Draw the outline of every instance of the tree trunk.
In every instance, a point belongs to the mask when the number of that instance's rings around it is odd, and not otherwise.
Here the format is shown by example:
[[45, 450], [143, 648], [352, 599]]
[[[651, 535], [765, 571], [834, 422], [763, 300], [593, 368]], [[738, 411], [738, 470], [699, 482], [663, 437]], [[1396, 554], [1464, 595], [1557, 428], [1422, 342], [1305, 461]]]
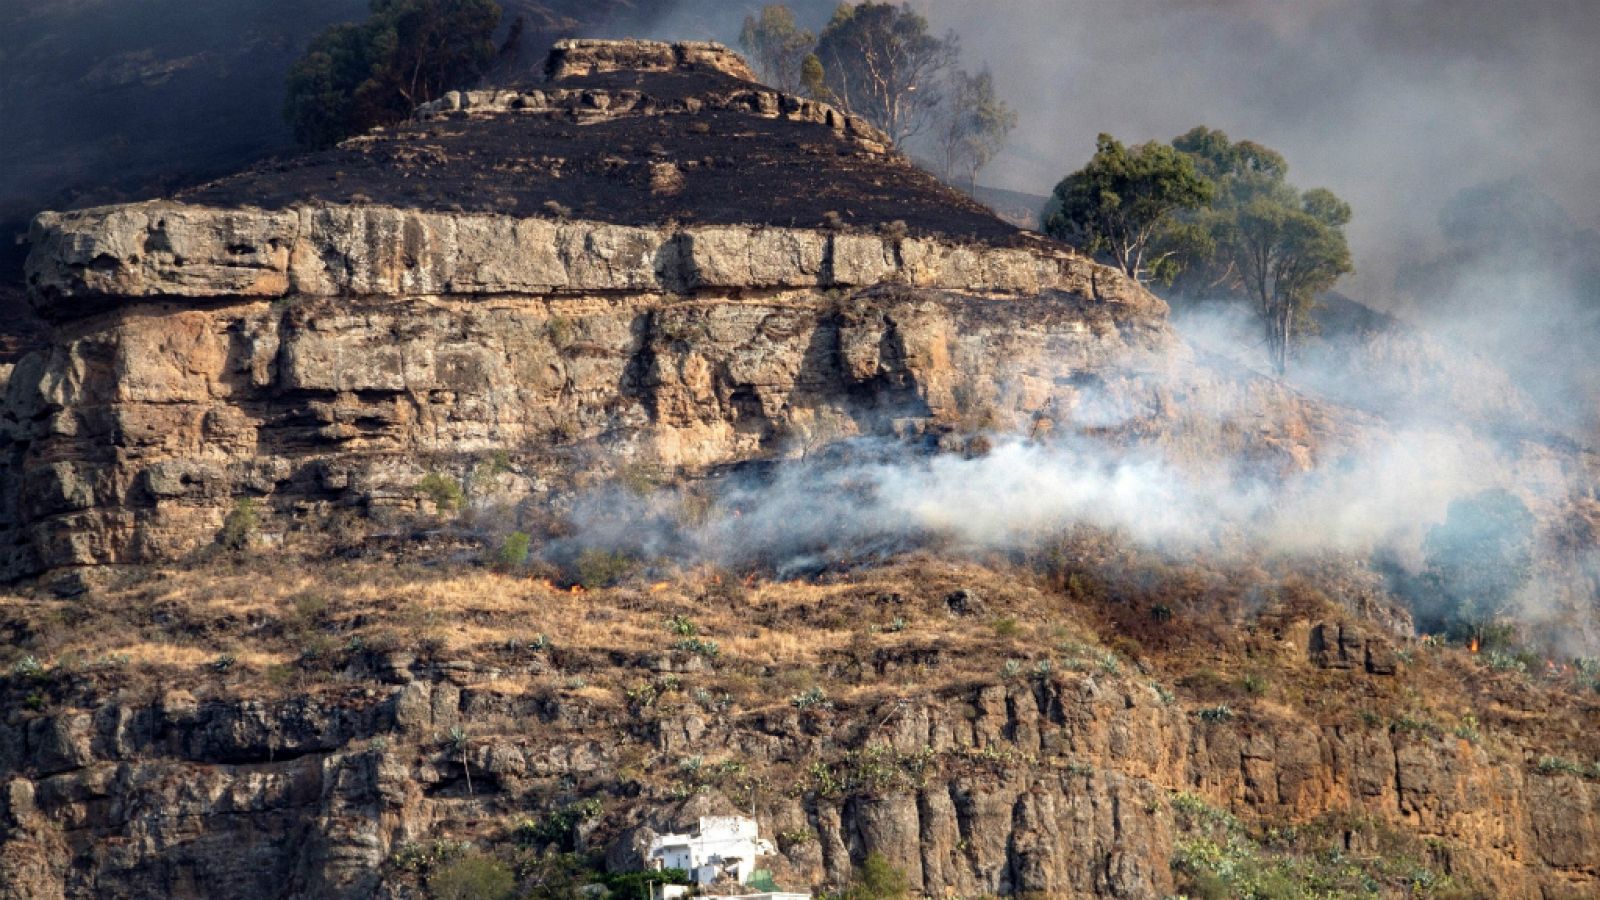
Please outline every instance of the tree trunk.
[[1269, 312], [1264, 318], [1265, 334], [1269, 361], [1276, 376], [1281, 377], [1286, 373], [1287, 355], [1291, 334], [1293, 311], [1293, 304], [1278, 298], [1268, 306]]

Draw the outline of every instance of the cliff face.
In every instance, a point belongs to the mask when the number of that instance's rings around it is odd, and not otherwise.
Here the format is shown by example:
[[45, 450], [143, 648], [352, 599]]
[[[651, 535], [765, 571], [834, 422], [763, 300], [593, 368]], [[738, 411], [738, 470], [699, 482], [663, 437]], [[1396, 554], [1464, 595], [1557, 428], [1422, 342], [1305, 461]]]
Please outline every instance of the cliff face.
[[[749, 596], [692, 601], [695, 583], [674, 581], [665, 590], [574, 599], [522, 579], [472, 580], [472, 595], [428, 601], [443, 621], [477, 622], [491, 608], [502, 635], [609, 608], [602, 635], [558, 627], [554, 646], [512, 641], [441, 651], [377, 645], [363, 591], [381, 570], [332, 565], [310, 582], [328, 604], [316, 628], [362, 635], [368, 645], [301, 664], [298, 688], [256, 686], [243, 658], [232, 671], [167, 675], [148, 689], [128, 686], [135, 668], [90, 667], [33, 681], [59, 710], [0, 726], [0, 770], [9, 773], [0, 800], [0, 896], [344, 897], [413, 896], [415, 861], [445, 838], [602, 852], [616, 869], [635, 869], [648, 836], [704, 812], [753, 814], [782, 852], [764, 863], [788, 886], [843, 884], [869, 852], [882, 853], [919, 890], [935, 896], [1155, 897], [1173, 894], [1180, 867], [1254, 859], [1230, 814], [1272, 826], [1262, 844], [1300, 842], [1326, 881], [1358, 895], [1584, 897], [1600, 887], [1592, 847], [1600, 831], [1600, 790], [1580, 769], [1537, 763], [1553, 733], [1502, 705], [1450, 733], [1448, 705], [1402, 714], [1408, 695], [1477, 682], [1500, 702], [1551, 703], [1544, 690], [1487, 685], [1452, 651], [1416, 646], [1398, 655], [1388, 641], [1345, 622], [1285, 616], [1250, 640], [1250, 665], [1273, 685], [1260, 700], [1235, 700], [1235, 713], [1194, 693], [1198, 679], [1085, 644], [1055, 645], [1026, 631], [1000, 644], [958, 632], [986, 628], [970, 604], [1012, 614], [1041, 598], [1003, 573], [964, 569], [920, 581], [902, 570], [838, 588], [757, 585]], [[775, 669], [735, 639], [776, 605], [813, 613], [820, 640]], [[686, 608], [729, 648], [718, 658], [658, 647], [663, 612]], [[834, 644], [827, 616], [878, 618], [889, 601], [905, 630]], [[797, 671], [829, 687], [835, 702], [798, 703], [780, 695]], [[998, 657], [1039, 653], [1058, 663], [994, 679]], [[1591, 716], [1592, 708], [1555, 706], [1549, 715]], [[289, 593], [262, 587], [252, 598], [270, 604]], [[193, 587], [182, 580], [153, 591], [158, 599]], [[228, 585], [260, 582], [260, 574], [222, 575]], [[890, 583], [908, 592], [886, 602], [878, 591]], [[181, 618], [207, 612], [156, 603]]]
[[254, 495], [281, 512], [415, 505], [415, 486], [431, 467], [453, 468], [492, 448], [545, 457], [582, 444], [603, 444], [625, 459], [692, 469], [771, 453], [819, 418], [839, 423], [845, 435], [956, 419], [964, 398], [994, 397], [1019, 416], [1070, 406], [1071, 376], [1111, 364], [1122, 368], [1171, 348], [1158, 301], [1082, 259], [1060, 253], [754, 226], [667, 229], [345, 207], [279, 213], [213, 210], [157, 203], [39, 218], [33, 287], [63, 322], [56, 347], [21, 364], [12, 379], [11, 446], [21, 479], [14, 570], [168, 560], [209, 542], [237, 497]]
[[[40, 312], [59, 324], [53, 347], [19, 364], [9, 384], [7, 566], [11, 576], [58, 568], [171, 560], [210, 542], [236, 500], [255, 497], [282, 522], [315, 520], [331, 510], [415, 508], [427, 472], [465, 470], [476, 453], [504, 450], [558, 464], [564, 451], [600, 446], [614, 459], [694, 469], [782, 452], [826, 423], [836, 435], [921, 431], [997, 410], [1013, 420], [1069, 420], [1084, 382], [1170, 367], [1182, 356], [1164, 324], [1165, 305], [1116, 273], [1010, 227], [885, 151], [880, 137], [853, 117], [740, 80], [743, 62], [711, 47], [574, 43], [559, 46], [542, 88], [447, 97], [413, 130], [358, 139], [333, 152], [264, 167], [196, 190], [185, 198], [38, 216], [31, 233], [29, 286]], [[699, 139], [712, 138], [751, 148], [736, 160], [703, 159]], [[1159, 409], [1158, 385], [1129, 384], [1132, 406]], [[370, 193], [408, 193], [417, 184], [416, 207], [380, 204]], [[544, 188], [606, 218], [585, 219], [557, 199], [534, 202]], [[342, 203], [295, 194], [331, 184]], [[785, 143], [771, 129], [793, 129], [804, 141]], [[811, 215], [815, 228], [779, 223]], [[477, 205], [531, 213], [467, 211]]]
[[[883, 853], [928, 895], [1165, 896], [1205, 867], [1202, 840], [1243, 854], [1246, 820], [1310, 829], [1356, 861], [1405, 848], [1417, 878], [1450, 875], [1498, 896], [1577, 896], [1596, 889], [1600, 794], [1581, 768], [1534, 769], [1541, 752], [1587, 753], [1582, 734], [1546, 738], [1484, 691], [1505, 733], [1471, 741], [1473, 712], [1423, 722], [1389, 640], [1333, 614], [1283, 613], [1239, 646], [1207, 647], [1206, 604], [1236, 588], [1235, 607], [1277, 607], [1254, 569], [1184, 580], [1155, 565], [1110, 600], [1062, 571], [1063, 590], [1041, 596], [1032, 570], [979, 571], [928, 586], [921, 570], [884, 576], [873, 590], [670, 574], [650, 586], [567, 594], [521, 570], [467, 576], [313, 558], [240, 572], [193, 559], [245, 520], [257, 551], [354, 529], [356, 558], [450, 503], [437, 489], [490, 474], [501, 504], [554, 508], [575, 491], [633, 465], [687, 481], [866, 434], [981, 455], [980, 430], [1154, 444], [1268, 473], [1305, 470], [1371, 422], [1194, 353], [1171, 334], [1164, 303], [1116, 272], [1012, 226], [905, 163], [859, 118], [752, 83], [742, 61], [717, 46], [574, 42], [557, 46], [545, 82], [447, 96], [404, 127], [253, 169], [165, 200], [38, 216], [30, 233], [29, 292], [55, 335], [11, 371], [0, 421], [0, 575], [82, 574], [0, 603], [0, 633], [29, 651], [0, 682], [0, 896], [413, 896], [443, 837], [599, 852], [626, 870], [648, 829], [667, 829], [680, 801], [752, 811], [783, 850], [773, 869], [792, 886], [844, 884], [870, 851]], [[1173, 623], [1182, 663], [1062, 636], [1070, 623]], [[1215, 669], [1248, 658], [1286, 683], [1267, 699], [1217, 696]], [[692, 642], [651, 649], [665, 618], [702, 617], [727, 650]], [[1461, 660], [1413, 646], [1417, 666], [1477, 686]], [[1186, 608], [1129, 598], [1167, 581]], [[1379, 609], [1371, 589], [1337, 596], [1346, 611]], [[604, 797], [604, 813], [561, 818], [579, 800]], [[1562, 699], [1561, 715], [1580, 723], [1593, 706]], [[1371, 721], [1337, 705], [1344, 696], [1369, 704]]]

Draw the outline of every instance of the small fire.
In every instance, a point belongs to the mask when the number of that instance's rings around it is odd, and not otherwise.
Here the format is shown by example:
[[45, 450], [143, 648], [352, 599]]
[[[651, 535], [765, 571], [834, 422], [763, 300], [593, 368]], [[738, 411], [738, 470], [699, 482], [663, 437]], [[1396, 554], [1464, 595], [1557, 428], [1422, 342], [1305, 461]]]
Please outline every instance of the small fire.
[[1479, 640], [1475, 635], [1471, 640], [1469, 646], [1470, 652], [1475, 654], [1479, 652]]
[[569, 589], [569, 593], [573, 595], [580, 595], [586, 593], [586, 589], [580, 585], [574, 585]]
[[648, 590], [652, 593], [659, 593], [665, 591], [670, 585], [670, 583], [665, 581], [653, 583]]

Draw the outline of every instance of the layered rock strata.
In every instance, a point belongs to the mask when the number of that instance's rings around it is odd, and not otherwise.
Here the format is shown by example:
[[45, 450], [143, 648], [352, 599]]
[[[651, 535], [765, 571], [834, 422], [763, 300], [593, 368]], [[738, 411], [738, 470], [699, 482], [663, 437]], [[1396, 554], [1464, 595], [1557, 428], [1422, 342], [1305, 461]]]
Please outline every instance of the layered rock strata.
[[[1182, 357], [1164, 325], [1165, 305], [1118, 273], [1003, 223], [887, 152], [871, 129], [829, 108], [755, 86], [737, 58], [715, 46], [571, 41], [558, 47], [539, 89], [453, 95], [423, 111], [424, 129], [362, 137], [331, 153], [268, 166], [165, 200], [38, 216], [30, 233], [29, 290], [38, 311], [57, 325], [53, 346], [20, 362], [10, 379], [5, 420], [4, 572], [11, 577], [44, 570], [177, 559], [212, 542], [229, 511], [243, 500], [259, 501], [269, 534], [346, 509], [369, 514], [419, 508], [418, 485], [432, 472], [460, 476], [485, 452], [526, 458], [534, 492], [579, 454], [692, 471], [775, 454], [820, 434], [915, 433], [997, 414], [1019, 422], [1067, 420], [1089, 382], [1129, 379]], [[781, 171], [851, 187], [850, 214], [807, 227], [779, 220], [786, 203], [744, 203], [737, 161], [698, 158], [707, 131], [781, 119], [803, 142], [772, 142], [748, 156], [753, 180]], [[306, 186], [362, 178], [370, 185], [437, 184], [458, 201], [514, 189], [514, 211], [471, 211], [456, 203], [384, 204], [345, 187], [346, 202], [330, 202]], [[586, 219], [536, 191], [576, 189], [577, 195], [618, 200]], [[1136, 409], [1159, 411], [1156, 387], [1129, 388]], [[644, 195], [666, 211], [658, 215], [628, 202]], [[796, 184], [795, 209], [814, 201]], [[600, 126], [616, 139], [590, 140]]]
[[[1453, 736], [1387, 729], [1316, 725], [1287, 710], [1237, 722], [1207, 721], [1135, 678], [1070, 672], [840, 716], [796, 711], [738, 718], [689, 712], [647, 722], [583, 699], [513, 696], [471, 686], [473, 671], [389, 670], [390, 685], [368, 695], [264, 702], [196, 698], [175, 690], [150, 703], [110, 703], [96, 710], [68, 710], [0, 731], [0, 897], [125, 896], [381, 896], [394, 857], [409, 843], [425, 846], [444, 828], [560, 807], [563, 799], [614, 786], [617, 771], [639, 756], [738, 758], [750, 776], [805, 789], [768, 794], [755, 809], [763, 834], [781, 836], [776, 864], [790, 884], [843, 884], [868, 853], [880, 853], [906, 873], [912, 889], [938, 896], [1160, 897], [1173, 892], [1170, 861], [1179, 841], [1172, 798], [1182, 795], [1286, 823], [1335, 822], [1332, 838], [1354, 856], [1379, 855], [1382, 828], [1403, 829], [1427, 840], [1434, 866], [1459, 876], [1484, 897], [1590, 897], [1600, 886], [1592, 846], [1600, 837], [1600, 789], [1578, 774], [1546, 773]], [[609, 803], [604, 820], [583, 825], [577, 846], [609, 851], [619, 868], [639, 865], [629, 849], [673, 804], [664, 797]], [[818, 764], [846, 779], [870, 747], [879, 787], [830, 792], [814, 783]], [[453, 730], [474, 735], [467, 753], [454, 754], [438, 737]], [[1348, 690], [1366, 691], [1368, 675], [1351, 672]]]

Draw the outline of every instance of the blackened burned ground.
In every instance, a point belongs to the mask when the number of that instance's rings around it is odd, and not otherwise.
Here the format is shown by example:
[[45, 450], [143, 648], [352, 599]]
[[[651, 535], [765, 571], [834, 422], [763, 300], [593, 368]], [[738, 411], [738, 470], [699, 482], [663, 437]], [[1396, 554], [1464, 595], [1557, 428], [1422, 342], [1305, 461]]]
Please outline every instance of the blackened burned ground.
[[[807, 228], [827, 227], [836, 215], [846, 226], [871, 227], [903, 220], [911, 233], [1010, 245], [1035, 240], [970, 198], [894, 156], [875, 153], [821, 125], [768, 118], [732, 109], [707, 109], [697, 113], [641, 114], [581, 121], [568, 114], [510, 112], [482, 118], [454, 118], [409, 125], [331, 150], [274, 161], [179, 194], [180, 200], [205, 205], [281, 208], [298, 203], [371, 203], [429, 210], [487, 212], [524, 216], [563, 215], [629, 225], [750, 223]], [[656, 78], [646, 86], [650, 95], [668, 105], [693, 86], [690, 81]], [[565, 80], [559, 86], [626, 88], [615, 76]], [[658, 166], [672, 162], [682, 176], [681, 189], [663, 191]]]

